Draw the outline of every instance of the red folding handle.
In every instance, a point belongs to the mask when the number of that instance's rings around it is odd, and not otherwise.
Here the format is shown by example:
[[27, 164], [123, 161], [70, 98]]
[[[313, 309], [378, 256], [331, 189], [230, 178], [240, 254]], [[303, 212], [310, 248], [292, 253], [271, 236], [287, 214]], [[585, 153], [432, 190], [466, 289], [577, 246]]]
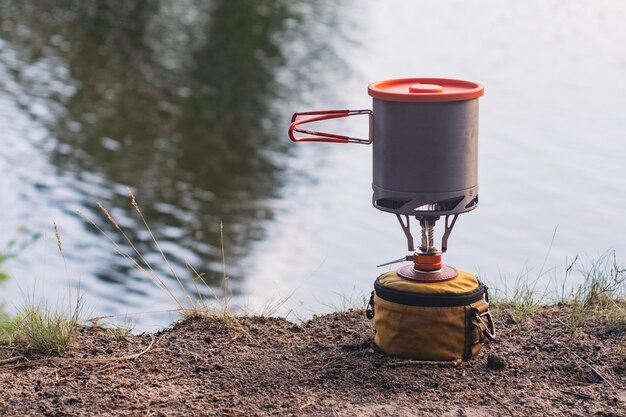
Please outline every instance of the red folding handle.
[[[288, 133], [290, 138], [294, 142], [321, 142], [344, 143], [357, 143], [368, 144], [372, 142], [372, 125], [371, 121], [372, 115], [372, 111], [368, 109], [363, 110], [322, 110], [294, 113], [292, 117]], [[367, 113], [370, 117], [370, 139], [363, 139], [355, 138], [343, 135], [306, 129], [301, 128], [300, 125], [325, 120], [346, 117], [354, 115], [363, 115]], [[302, 137], [295, 137], [294, 132], [300, 133], [314, 136]], [[300, 116], [314, 116], [306, 118], [298, 120]]]

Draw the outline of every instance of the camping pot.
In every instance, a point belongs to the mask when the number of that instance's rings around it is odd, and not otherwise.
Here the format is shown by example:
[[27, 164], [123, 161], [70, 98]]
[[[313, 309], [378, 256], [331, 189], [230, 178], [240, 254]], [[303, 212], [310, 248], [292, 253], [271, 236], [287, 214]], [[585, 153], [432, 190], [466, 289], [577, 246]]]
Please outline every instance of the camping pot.
[[[368, 86], [368, 94], [373, 97], [373, 110], [326, 110], [294, 113], [288, 134], [293, 142], [311, 141], [324, 142], [373, 144], [373, 205], [380, 210], [397, 214], [423, 216], [433, 216], [457, 214], [473, 210], [478, 204], [477, 158], [478, 154], [478, 98], [484, 94], [484, 86], [470, 81], [436, 78], [406, 78], [374, 82]], [[323, 120], [352, 116], [353, 115], [370, 115], [369, 139], [360, 139], [332, 133], [303, 129], [302, 125]], [[294, 137], [296, 132], [311, 135], [307, 137]]]

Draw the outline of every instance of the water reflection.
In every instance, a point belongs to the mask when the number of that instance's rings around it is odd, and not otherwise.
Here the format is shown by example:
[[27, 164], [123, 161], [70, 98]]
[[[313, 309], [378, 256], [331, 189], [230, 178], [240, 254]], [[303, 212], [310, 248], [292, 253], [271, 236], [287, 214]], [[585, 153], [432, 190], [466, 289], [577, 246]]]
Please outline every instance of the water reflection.
[[[11, 78], [3, 81], [2, 90], [10, 95], [8, 84], [16, 83], [27, 96], [15, 95], [12, 99], [50, 131], [50, 157], [59, 175], [72, 174], [83, 198], [85, 212], [97, 216], [96, 200], [108, 207], [141, 252], [151, 259], [158, 258], [149, 236], [132, 211], [126, 192], [127, 184], [134, 190], [155, 234], [167, 255], [176, 260], [186, 259], [214, 283], [221, 276], [220, 219], [226, 225], [225, 243], [233, 278], [242, 278], [243, 272], [237, 268], [237, 259], [245, 255], [250, 242], [262, 237], [264, 221], [273, 217], [267, 201], [280, 193], [284, 163], [280, 159], [289, 151], [284, 135], [285, 114], [280, 111], [280, 98], [286, 94], [285, 79], [306, 78], [306, 72], [296, 70], [300, 57], [290, 58], [296, 44], [307, 43], [307, 54], [332, 54], [318, 31], [309, 30], [312, 26], [332, 19], [338, 5], [324, 2], [224, 0], [220, 1], [102, 1], [66, 0], [43, 7], [38, 1], [3, 1], [0, 36], [6, 47], [2, 62], [9, 70]], [[105, 281], [122, 282], [137, 275], [125, 261], [112, 254], [104, 254], [96, 275]], [[44, 189], [55, 185], [44, 182], [32, 185]], [[182, 262], [174, 266], [183, 271]], [[93, 230], [85, 221], [85, 230]]]

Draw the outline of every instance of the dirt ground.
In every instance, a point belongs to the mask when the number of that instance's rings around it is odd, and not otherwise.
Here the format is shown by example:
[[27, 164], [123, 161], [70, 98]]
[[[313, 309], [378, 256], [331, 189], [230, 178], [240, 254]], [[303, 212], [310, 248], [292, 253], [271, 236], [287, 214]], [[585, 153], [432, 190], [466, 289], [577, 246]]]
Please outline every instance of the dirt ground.
[[[11, 352], [13, 361], [0, 365], [0, 416], [118, 416], [396, 416], [626, 416], [626, 329], [609, 326], [602, 318], [589, 319], [574, 338], [570, 337], [567, 306], [543, 309], [518, 325], [503, 314], [498, 316], [499, 337], [470, 362], [455, 366], [430, 366], [384, 355], [373, 345], [373, 326], [359, 310], [322, 316], [300, 325], [274, 318], [196, 319], [180, 322], [163, 332], [115, 339], [103, 329], [86, 327], [62, 355], [45, 357], [18, 351]], [[505, 367], [499, 370], [490, 369], [487, 365], [489, 355], [493, 359], [503, 359]], [[132, 359], [114, 359], [132, 355]]]

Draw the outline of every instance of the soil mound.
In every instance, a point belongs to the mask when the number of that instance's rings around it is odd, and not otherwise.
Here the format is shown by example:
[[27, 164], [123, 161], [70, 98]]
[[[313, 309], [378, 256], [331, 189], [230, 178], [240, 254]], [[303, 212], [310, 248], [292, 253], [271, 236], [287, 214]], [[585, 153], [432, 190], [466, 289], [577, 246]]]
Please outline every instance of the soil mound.
[[277, 318], [199, 318], [179, 322], [171, 328], [155, 334], [114, 338], [102, 328], [84, 328], [68, 350], [57, 356], [44, 357], [22, 352], [12, 352], [13, 359], [21, 355], [24, 359], [0, 365], [0, 415], [92, 416], [97, 415], [168, 416], [508, 416], [552, 415], [557, 416], [626, 416], [626, 376], [625, 329], [610, 326], [601, 318], [589, 319], [572, 338], [567, 307], [545, 307], [518, 325], [505, 316], [498, 317], [499, 335], [477, 358], [458, 366], [427, 366], [415, 361], [384, 356], [373, 343], [373, 327], [361, 311], [351, 311], [318, 317], [301, 325]]

